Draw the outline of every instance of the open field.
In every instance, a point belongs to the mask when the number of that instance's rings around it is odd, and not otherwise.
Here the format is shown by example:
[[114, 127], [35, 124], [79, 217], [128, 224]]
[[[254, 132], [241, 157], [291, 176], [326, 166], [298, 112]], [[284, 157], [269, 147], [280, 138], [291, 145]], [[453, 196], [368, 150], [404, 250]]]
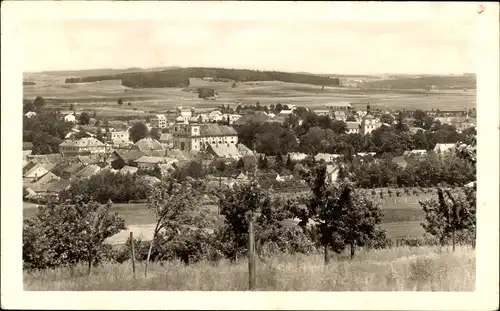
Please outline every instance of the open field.
[[[384, 215], [382, 219], [382, 227], [388, 231], [389, 236], [393, 239], [404, 237], [415, 237], [420, 236], [425, 232], [420, 224], [424, 219], [424, 214], [418, 202], [418, 201], [429, 197], [429, 195], [423, 195], [416, 196], [405, 196], [380, 199], [377, 195], [372, 198], [379, 203]], [[126, 220], [127, 229], [108, 239], [108, 242], [112, 244], [119, 244], [123, 243], [127, 240], [130, 231], [134, 232], [135, 237], [147, 240], [151, 239], [154, 228], [155, 217], [153, 213], [149, 212], [145, 204], [115, 204], [112, 208], [111, 212], [116, 212]], [[23, 218], [28, 218], [32, 216], [36, 213], [37, 209], [33, 207], [33, 204], [24, 202]], [[223, 221], [217, 215], [217, 205], [208, 205], [211, 217], [214, 217], [217, 225]]]
[[[199, 109], [209, 109], [217, 107], [221, 104], [235, 106], [239, 103], [246, 104], [254, 104], [258, 101], [262, 104], [275, 104], [280, 103], [291, 104], [313, 108], [319, 108], [324, 107], [325, 103], [343, 101], [352, 102], [355, 107], [357, 102], [365, 105], [368, 101], [373, 108], [390, 109], [427, 109], [456, 110], [476, 107], [476, 90], [470, 90], [466, 91], [448, 90], [423, 92], [422, 90], [397, 90], [342, 88], [326, 87], [321, 91], [321, 86], [273, 81], [253, 82], [238, 83], [235, 88], [231, 87], [232, 82], [195, 83], [187, 89], [175, 88], [149, 88], [133, 89], [122, 86], [120, 80], [110, 80], [98, 82], [65, 84], [59, 81], [44, 84], [30, 85], [24, 85], [24, 98], [33, 99], [37, 96], [45, 97], [49, 107], [56, 107], [62, 110], [68, 109], [71, 102], [77, 111], [94, 110], [101, 116], [130, 115], [145, 116], [149, 114], [161, 113], [174, 109], [176, 105], [193, 106]], [[199, 99], [193, 91], [200, 86], [208, 86], [217, 90], [219, 96], [214, 100], [207, 100]], [[116, 103], [119, 98], [124, 100], [124, 105], [120, 106]]]
[[[475, 251], [468, 247], [460, 247], [453, 253], [448, 249], [441, 249], [434, 247], [421, 247], [417, 248], [398, 247], [381, 250], [359, 251], [353, 261], [348, 260], [348, 254], [334, 254], [329, 266], [323, 266], [323, 254], [301, 255], [279, 255], [269, 258], [266, 262], [256, 261], [256, 289], [264, 291], [268, 290], [281, 291], [401, 291], [475, 291]], [[164, 291], [187, 290], [197, 290], [240, 291], [248, 289], [248, 263], [244, 259], [233, 265], [224, 260], [218, 263], [201, 262], [189, 265], [176, 262], [151, 263], [148, 278], [143, 275], [144, 267], [142, 263], [137, 263], [137, 276], [133, 278], [131, 262], [120, 264], [108, 262], [94, 269], [91, 275], [87, 275], [87, 267], [82, 263], [72, 271], [68, 268], [60, 268], [29, 273], [24, 271], [24, 290], [35, 290], [95, 291], [100, 290], [160, 290]]]

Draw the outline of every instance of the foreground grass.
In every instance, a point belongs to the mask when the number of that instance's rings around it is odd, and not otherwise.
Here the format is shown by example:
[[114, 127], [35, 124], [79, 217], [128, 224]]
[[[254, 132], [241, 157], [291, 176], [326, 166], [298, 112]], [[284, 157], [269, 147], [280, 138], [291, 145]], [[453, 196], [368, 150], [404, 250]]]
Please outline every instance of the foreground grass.
[[[279, 255], [263, 261], [257, 260], [256, 271], [256, 282], [257, 290], [270, 291], [457, 291], [473, 291], [475, 287], [475, 251], [468, 247], [458, 247], [454, 254], [450, 250], [431, 247], [409, 248], [400, 247], [383, 250], [360, 251], [351, 262], [346, 254], [334, 255], [329, 265], [324, 267], [322, 254], [306, 255]], [[163, 290], [170, 291], [183, 290], [242, 291], [248, 289], [248, 264], [245, 259], [234, 265], [224, 261], [215, 264], [206, 262], [202, 262], [187, 266], [177, 262], [151, 263], [148, 278], [144, 277], [144, 265], [138, 262], [135, 279], [130, 262], [121, 264], [107, 263], [94, 269], [91, 275], [87, 275], [85, 265], [80, 265], [73, 269], [61, 268], [30, 273], [24, 272], [24, 290], [62, 290], [77, 291], [118, 290]]]

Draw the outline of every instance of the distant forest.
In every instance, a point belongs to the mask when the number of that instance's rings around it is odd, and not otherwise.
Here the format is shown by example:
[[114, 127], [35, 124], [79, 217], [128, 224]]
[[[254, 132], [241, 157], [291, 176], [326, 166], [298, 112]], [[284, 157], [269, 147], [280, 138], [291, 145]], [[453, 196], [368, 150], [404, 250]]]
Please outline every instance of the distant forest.
[[87, 77], [67, 78], [64, 83], [98, 82], [98, 81], [122, 79], [122, 86], [137, 88], [183, 87], [189, 86], [189, 78], [195, 78], [212, 77], [222, 79], [228, 79], [240, 82], [255, 81], [277, 81], [327, 86], [339, 86], [340, 82], [338, 78], [332, 78], [321, 76], [306, 74], [291, 73], [274, 71], [264, 71], [214, 68], [179, 68], [153, 72], [139, 72], [110, 75], [91, 76]]
[[402, 89], [429, 89], [433, 86], [439, 89], [476, 89], [476, 75], [465, 75], [461, 76], [432, 76], [410, 77], [406, 78], [400, 77], [393, 79], [364, 82], [359, 86], [366, 88], [379, 88]]

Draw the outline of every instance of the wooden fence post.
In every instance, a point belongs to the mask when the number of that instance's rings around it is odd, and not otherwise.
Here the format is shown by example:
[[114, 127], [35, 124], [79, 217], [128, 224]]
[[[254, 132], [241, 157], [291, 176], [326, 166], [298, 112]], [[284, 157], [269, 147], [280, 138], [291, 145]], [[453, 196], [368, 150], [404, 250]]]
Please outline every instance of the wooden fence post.
[[249, 281], [249, 290], [253, 290], [255, 285], [255, 267], [254, 246], [254, 242], [253, 221], [253, 213], [254, 212], [250, 211], [247, 213], [248, 229], [248, 247]]
[[131, 253], [132, 265], [133, 275], [135, 279], [135, 251], [134, 242], [133, 233], [131, 230], [130, 234], [131, 246]]

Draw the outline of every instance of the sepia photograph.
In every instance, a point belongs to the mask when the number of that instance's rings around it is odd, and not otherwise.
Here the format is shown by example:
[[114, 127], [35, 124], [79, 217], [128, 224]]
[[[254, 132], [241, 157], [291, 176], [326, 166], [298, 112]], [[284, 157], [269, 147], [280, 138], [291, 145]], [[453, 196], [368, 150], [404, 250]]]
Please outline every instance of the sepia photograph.
[[[225, 308], [216, 301], [232, 308], [326, 308], [315, 297], [330, 300], [329, 308], [388, 308], [391, 299], [397, 309], [495, 309], [498, 302], [498, 131], [498, 3], [422, 3], [192, 2], [44, 2], [23, 4], [6, 3], [2, 14], [2, 276], [9, 270], [13, 278], [2, 277], [2, 297], [12, 279], [19, 278], [19, 289], [11, 290], [8, 307], [51, 308], [54, 297], [102, 292], [100, 298], [58, 299], [61, 307], [106, 308], [121, 298], [113, 308], [150, 308], [162, 298], [167, 307]], [[431, 299], [398, 296], [431, 292], [447, 294]], [[171, 292], [156, 300], [138, 292]], [[127, 306], [126, 297], [136, 301]]]

